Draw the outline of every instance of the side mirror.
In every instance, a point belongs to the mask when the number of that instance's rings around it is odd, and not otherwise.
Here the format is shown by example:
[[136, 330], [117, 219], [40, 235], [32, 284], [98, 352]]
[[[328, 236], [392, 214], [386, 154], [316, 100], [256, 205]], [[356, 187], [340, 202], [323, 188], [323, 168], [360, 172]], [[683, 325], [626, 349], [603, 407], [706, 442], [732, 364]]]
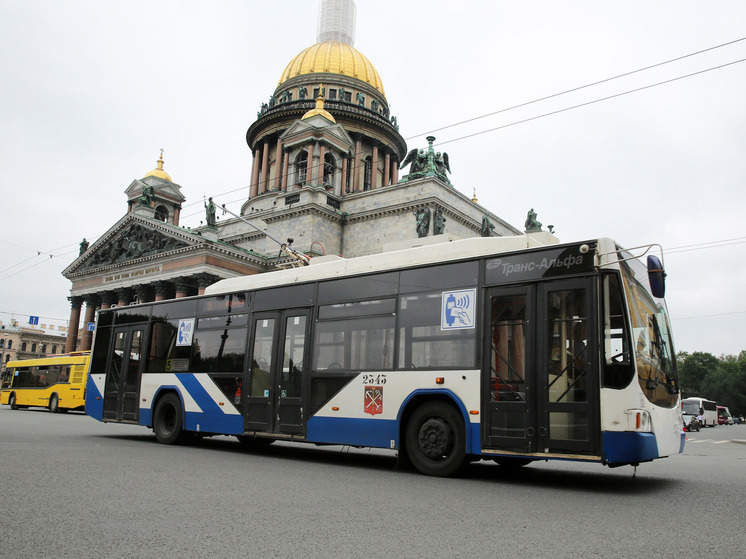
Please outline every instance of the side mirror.
[[652, 255], [648, 255], [647, 262], [648, 278], [652, 293], [657, 298], [663, 298], [665, 294], [665, 279], [666, 275], [659, 257]]

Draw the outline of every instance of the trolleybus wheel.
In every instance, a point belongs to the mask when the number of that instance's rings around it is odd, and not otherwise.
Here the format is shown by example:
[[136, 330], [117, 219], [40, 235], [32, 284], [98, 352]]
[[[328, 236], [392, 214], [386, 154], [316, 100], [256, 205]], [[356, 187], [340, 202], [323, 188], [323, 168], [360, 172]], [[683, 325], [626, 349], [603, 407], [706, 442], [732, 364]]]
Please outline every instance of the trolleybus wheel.
[[58, 396], [56, 393], [52, 394], [49, 400], [48, 408], [51, 413], [59, 413], [59, 401]]
[[466, 459], [465, 444], [465, 431], [463, 418], [453, 406], [443, 402], [429, 402], [416, 409], [410, 418], [406, 428], [406, 449], [408, 457], [417, 470], [427, 475], [438, 476], [450, 476], [457, 472], [463, 465]]
[[10, 395], [9, 402], [10, 407], [13, 411], [18, 409], [18, 407], [16, 403], [16, 396], [14, 393]]
[[153, 418], [153, 431], [157, 441], [163, 444], [174, 444], [179, 442], [183, 439], [182, 424], [183, 421], [181, 401], [177, 395], [173, 393], [168, 393], [161, 398], [156, 406]]

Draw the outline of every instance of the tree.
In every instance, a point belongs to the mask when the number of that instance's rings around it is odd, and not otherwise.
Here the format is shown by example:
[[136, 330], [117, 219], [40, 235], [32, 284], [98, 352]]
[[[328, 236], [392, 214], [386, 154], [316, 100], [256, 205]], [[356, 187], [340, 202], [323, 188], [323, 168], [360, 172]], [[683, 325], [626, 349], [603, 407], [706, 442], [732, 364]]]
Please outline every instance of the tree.
[[720, 365], [719, 359], [710, 353], [699, 352], [695, 352], [683, 359], [680, 363], [679, 373], [682, 390], [684, 397], [695, 396], [700, 396], [707, 397], [700, 392], [703, 390], [703, 381], [708, 374], [718, 369]]

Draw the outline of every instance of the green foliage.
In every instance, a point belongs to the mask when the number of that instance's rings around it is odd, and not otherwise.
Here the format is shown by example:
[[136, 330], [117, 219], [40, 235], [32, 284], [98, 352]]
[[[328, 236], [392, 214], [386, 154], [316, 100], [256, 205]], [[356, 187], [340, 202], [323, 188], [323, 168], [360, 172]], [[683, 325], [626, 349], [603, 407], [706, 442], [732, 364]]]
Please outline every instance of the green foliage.
[[720, 405], [727, 406], [733, 415], [741, 416], [746, 415], [746, 351], [741, 351], [738, 356], [728, 355], [715, 356], [709, 353], [701, 352], [688, 353], [684, 352], [677, 353], [677, 361], [683, 397], [698, 396], [716, 401]]

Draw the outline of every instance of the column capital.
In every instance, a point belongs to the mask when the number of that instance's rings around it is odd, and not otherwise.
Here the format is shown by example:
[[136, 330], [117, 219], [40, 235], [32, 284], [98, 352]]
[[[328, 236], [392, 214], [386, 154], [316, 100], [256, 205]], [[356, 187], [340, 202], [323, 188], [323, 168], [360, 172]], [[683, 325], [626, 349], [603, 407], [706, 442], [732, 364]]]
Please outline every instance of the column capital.
[[82, 296], [70, 296], [68, 297], [67, 297], [71, 304], [71, 307], [74, 309], [80, 310], [82, 306], [84, 299]]

